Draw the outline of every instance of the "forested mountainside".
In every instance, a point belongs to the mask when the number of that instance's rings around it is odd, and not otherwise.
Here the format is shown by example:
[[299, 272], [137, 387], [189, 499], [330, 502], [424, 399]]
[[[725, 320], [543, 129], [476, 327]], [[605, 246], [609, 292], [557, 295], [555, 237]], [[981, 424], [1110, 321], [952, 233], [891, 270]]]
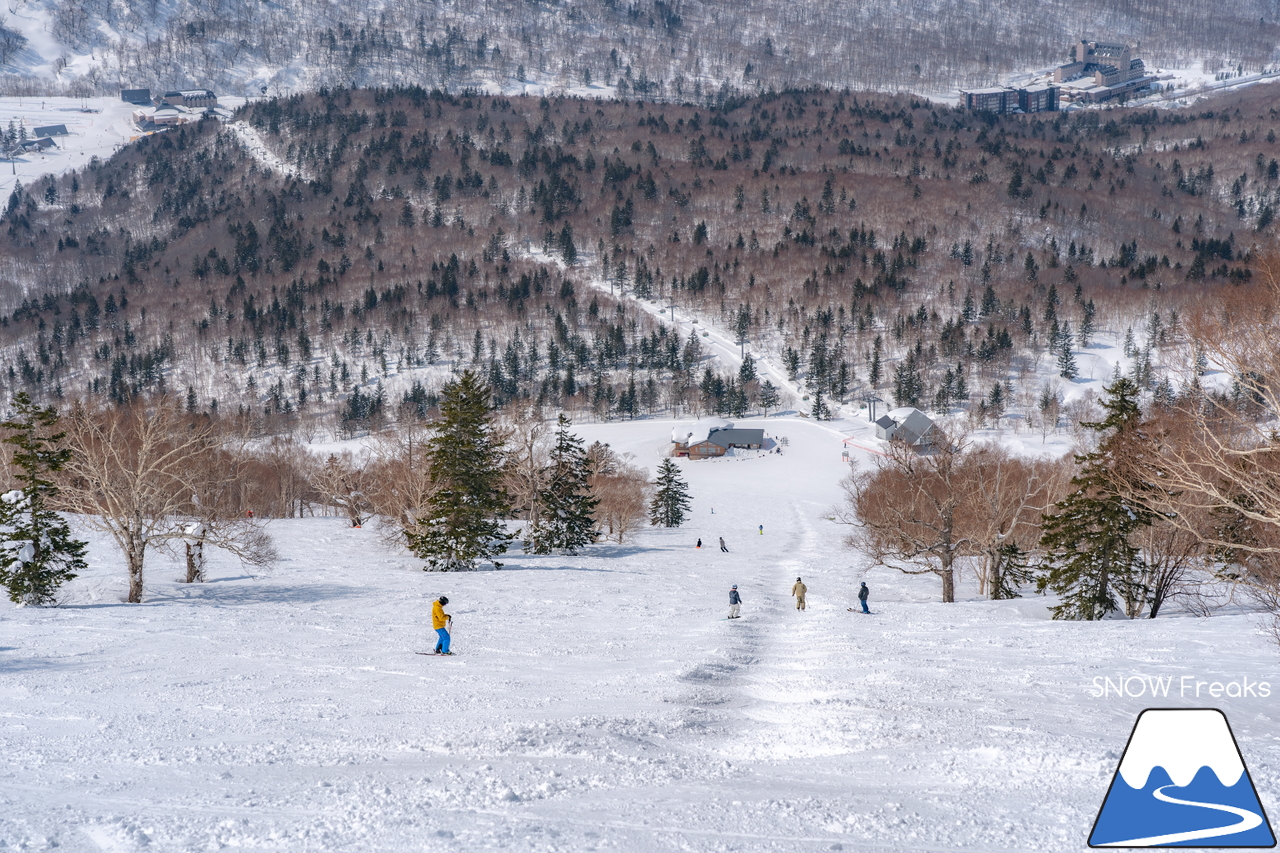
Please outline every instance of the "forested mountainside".
[[1217, 100], [1202, 110], [1083, 112], [997, 118], [914, 100], [812, 90], [726, 102], [723, 107], [445, 94], [418, 89], [334, 90], [250, 104], [229, 125], [213, 120], [140, 139], [110, 160], [14, 191], [0, 221], [0, 272], [8, 302], [0, 307], [0, 392], [28, 389], [45, 399], [101, 394], [117, 400], [161, 390], [187, 395], [192, 408], [250, 411], [270, 424], [330, 418], [352, 429], [426, 412], [449, 370], [476, 365], [490, 378], [500, 403], [520, 398], [603, 418], [686, 411], [740, 413], [770, 404], [751, 368], [704, 357], [700, 339], [676, 334], [659, 313], [672, 303], [730, 334], [836, 405], [876, 389], [939, 411], [984, 400], [997, 384], [1005, 406], [1045, 393], [1035, 371], [1057, 357], [1068, 374], [1071, 351], [1101, 329], [1131, 334], [1141, 381], [1160, 391], [1159, 350], [1178, 343], [1178, 309], [1227, 288], [1250, 287], [1250, 249], [1271, 239], [1280, 179], [1273, 102], [1262, 89]]
[[349, 0], [170, 0], [14, 0], [0, 23], [0, 89], [11, 92], [113, 93], [119, 85], [169, 88], [203, 86], [241, 95], [342, 86], [423, 85], [451, 90], [491, 83], [506, 87], [528, 80], [555, 87], [617, 84], [619, 95], [671, 101], [695, 100], [774, 89], [817, 86], [954, 95], [955, 87], [992, 85], [1001, 75], [1051, 66], [1065, 60], [1066, 47], [1085, 33], [1136, 44], [1148, 65], [1253, 71], [1275, 64], [1280, 31], [1275, 5], [1268, 0], [1204, 3], [1166, 0], [931, 0], [927, 2], [833, 3], [826, 0], [486, 0], [482, 2], [381, 0], [372, 3]]

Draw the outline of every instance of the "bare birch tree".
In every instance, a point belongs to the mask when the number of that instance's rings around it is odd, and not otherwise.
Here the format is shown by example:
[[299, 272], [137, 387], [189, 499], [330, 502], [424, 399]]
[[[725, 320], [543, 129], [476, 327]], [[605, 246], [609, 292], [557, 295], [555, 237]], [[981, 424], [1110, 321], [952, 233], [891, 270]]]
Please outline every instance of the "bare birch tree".
[[[80, 403], [74, 406], [67, 420], [67, 444], [73, 455], [64, 472], [61, 508], [83, 514], [88, 525], [110, 535], [124, 554], [129, 583], [127, 602], [141, 603], [144, 591], [144, 561], [148, 548], [161, 547], [196, 534], [187, 532], [197, 504], [193, 497], [216, 490], [209, 479], [218, 469], [219, 434], [209, 418], [187, 415], [176, 401], [160, 398], [117, 408], [93, 408]], [[274, 556], [263, 531], [249, 521], [241, 522], [237, 515], [236, 523], [216, 513], [202, 520], [199, 541], [230, 550], [245, 562], [267, 564]], [[231, 474], [223, 467], [223, 478]]]

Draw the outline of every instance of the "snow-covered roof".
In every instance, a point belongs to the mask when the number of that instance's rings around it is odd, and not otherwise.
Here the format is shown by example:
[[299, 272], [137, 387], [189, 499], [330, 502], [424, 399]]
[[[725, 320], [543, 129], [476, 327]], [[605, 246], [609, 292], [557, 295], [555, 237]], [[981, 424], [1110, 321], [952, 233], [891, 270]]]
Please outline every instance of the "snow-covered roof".
[[689, 423], [682, 423], [673, 428], [672, 435], [672, 441], [692, 445], [706, 440], [712, 431], [720, 429], [729, 429], [733, 427], [733, 422], [717, 418], [708, 418]]
[[893, 437], [903, 440], [912, 445], [926, 441], [928, 433], [933, 427], [933, 421], [923, 412], [913, 407], [900, 407], [889, 412], [887, 417], [897, 424]]

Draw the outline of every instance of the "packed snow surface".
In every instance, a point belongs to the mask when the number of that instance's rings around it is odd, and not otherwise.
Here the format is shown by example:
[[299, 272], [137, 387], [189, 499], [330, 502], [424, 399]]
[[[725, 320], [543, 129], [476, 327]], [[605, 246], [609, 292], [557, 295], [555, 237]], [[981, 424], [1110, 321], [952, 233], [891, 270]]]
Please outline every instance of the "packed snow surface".
[[[1278, 812], [1280, 745], [1274, 696], [1179, 694], [1180, 682], [1264, 683], [1274, 675], [1277, 651], [1254, 614], [1232, 609], [1206, 619], [1172, 611], [1153, 621], [1050, 622], [1044, 598], [984, 602], [966, 575], [956, 604], [940, 604], [938, 580], [873, 566], [840, 544], [844, 530], [827, 518], [840, 495], [842, 435], [798, 418], [738, 421], [787, 439], [782, 453], [679, 463], [693, 496], [693, 518], [682, 529], [646, 529], [624, 544], [597, 544], [578, 557], [512, 555], [504, 570], [458, 574], [423, 573], [419, 561], [384, 547], [375, 528], [351, 529], [337, 516], [271, 522], [283, 560], [267, 575], [249, 576], [224, 556], [210, 553], [207, 584], [185, 585], [174, 559], [151, 559], [145, 604], [126, 605], [123, 560], [104, 538], [91, 536], [90, 570], [67, 587], [67, 603], [58, 609], [0, 607], [0, 850], [121, 851], [460, 851], [497, 849], [539, 851], [1081, 851], [1138, 713], [1146, 707], [1220, 707], [1228, 716], [1264, 805]], [[669, 445], [672, 421], [576, 426], [586, 440], [604, 440], [654, 470]], [[430, 603], [447, 594], [457, 656], [431, 657]], [[789, 593], [797, 575], [808, 585], [808, 610], [798, 612]], [[870, 586], [872, 615], [850, 612], [863, 579]], [[743, 618], [726, 621], [729, 586], [738, 584]], [[1097, 689], [1103, 678], [1128, 680], [1124, 697]], [[1167, 696], [1134, 695], [1157, 678], [1172, 686]], [[723, 536], [730, 550], [693, 546]]]

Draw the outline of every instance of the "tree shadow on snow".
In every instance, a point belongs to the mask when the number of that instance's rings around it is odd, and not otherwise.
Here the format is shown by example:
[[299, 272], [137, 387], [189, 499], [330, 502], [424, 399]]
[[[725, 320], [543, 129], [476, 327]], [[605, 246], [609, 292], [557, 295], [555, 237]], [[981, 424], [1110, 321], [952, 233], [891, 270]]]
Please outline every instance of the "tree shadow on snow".
[[154, 602], [206, 602], [220, 605], [235, 606], [265, 603], [310, 604], [356, 597], [370, 591], [366, 588], [339, 584], [310, 584], [303, 586], [290, 586], [270, 584], [243, 584], [231, 586], [212, 586], [216, 581], [194, 584], [178, 584], [168, 591], [159, 590], [148, 594], [148, 600]]
[[[64, 669], [79, 665], [68, 658], [56, 658], [41, 656], [33, 656], [24, 658], [6, 657], [0, 658], [0, 674], [8, 675], [29, 672], [47, 672], [54, 669]], [[0, 649], [0, 651], [17, 651], [17, 649]]]
[[237, 606], [267, 603], [310, 604], [355, 597], [367, 592], [365, 588], [333, 584], [316, 584], [294, 587], [259, 584], [251, 584], [232, 586], [213, 586], [220, 580], [242, 580], [246, 578], [226, 578], [194, 584], [175, 584], [170, 587], [148, 588], [141, 603], [131, 604], [117, 599], [87, 603], [63, 604], [59, 608], [69, 610], [92, 609], [117, 607], [128, 608], [153, 607], [187, 603], [204, 603], [227, 606]]
[[544, 563], [524, 564], [520, 565], [509, 563], [503, 565], [502, 572], [523, 571], [569, 571], [603, 573], [615, 573], [617, 570], [606, 568], [595, 568], [580, 566]]

